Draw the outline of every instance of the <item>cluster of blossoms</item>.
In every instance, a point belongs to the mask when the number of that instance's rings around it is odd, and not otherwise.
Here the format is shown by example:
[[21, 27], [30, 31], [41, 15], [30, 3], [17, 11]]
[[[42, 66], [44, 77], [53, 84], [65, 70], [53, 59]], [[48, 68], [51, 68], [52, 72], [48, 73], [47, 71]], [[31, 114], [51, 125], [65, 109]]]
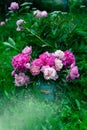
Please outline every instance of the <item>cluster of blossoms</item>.
[[16, 25], [17, 25], [17, 29], [15, 30], [20, 31], [21, 31], [22, 28], [21, 25], [26, 22], [22, 19], [18, 19], [20, 20], [17, 20]]
[[33, 13], [36, 17], [37, 18], [47, 17], [48, 15], [49, 14], [45, 11], [35, 10]]
[[38, 57], [40, 58], [35, 59], [31, 64], [30, 71], [34, 77], [34, 75], [38, 75], [41, 71], [43, 74], [45, 79], [48, 80], [50, 79], [55, 80], [59, 77], [58, 76], [57, 72], [61, 71], [61, 69], [66, 68], [64, 69], [69, 69], [69, 73], [67, 77], [65, 78], [68, 80], [72, 79], [72, 80], [79, 77], [78, 67], [75, 65], [76, 63], [74, 55], [69, 51], [68, 50], [64, 52], [60, 50], [58, 50], [53, 53], [45, 52]]
[[19, 4], [15, 2], [12, 2], [10, 5], [10, 7], [8, 7], [9, 10], [14, 11], [19, 9]]
[[[78, 67], [76, 65], [75, 56], [69, 51], [68, 50], [63, 52], [64, 51], [58, 50], [53, 53], [45, 52], [40, 55], [39, 56], [39, 57], [35, 59], [31, 62], [30, 61], [30, 55], [32, 52], [32, 47], [27, 47], [29, 46], [25, 47], [22, 51], [22, 53], [17, 55], [13, 57], [12, 61], [12, 65], [14, 68], [14, 72], [13, 70], [12, 74], [15, 78], [15, 85], [18, 86], [28, 85], [29, 81], [29, 77], [26, 75], [25, 74], [26, 71], [30, 71], [30, 72], [32, 76], [36, 76], [40, 74], [41, 72], [43, 75], [44, 79], [49, 80], [54, 80], [58, 79], [59, 76], [58, 75], [59, 72], [64, 69], [69, 70], [67, 75], [66, 78], [67, 82], [69, 80], [74, 80], [75, 78], [79, 78], [80, 74], [79, 76]], [[15, 73], [18, 72], [19, 74]]]
[[[15, 85], [17, 86], [21, 86], [29, 84], [29, 77], [23, 73], [27, 71], [26, 70], [30, 68], [30, 62], [29, 64], [30, 60], [30, 57], [31, 59], [30, 55], [32, 52], [32, 47], [30, 46], [31, 47], [26, 46], [22, 51], [23, 52], [13, 57], [12, 61], [12, 65], [14, 69], [14, 71], [12, 71], [12, 76], [16, 77], [15, 78]], [[19, 74], [16, 73], [19, 72]]]

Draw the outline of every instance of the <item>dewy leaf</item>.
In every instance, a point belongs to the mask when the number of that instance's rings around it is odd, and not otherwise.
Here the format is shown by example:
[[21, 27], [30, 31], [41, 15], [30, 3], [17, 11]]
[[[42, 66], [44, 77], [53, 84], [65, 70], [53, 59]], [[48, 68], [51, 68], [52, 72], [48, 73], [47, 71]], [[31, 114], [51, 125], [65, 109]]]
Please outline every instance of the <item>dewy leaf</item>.
[[16, 43], [15, 42], [12, 38], [9, 37], [8, 40], [9, 43], [15, 46]]

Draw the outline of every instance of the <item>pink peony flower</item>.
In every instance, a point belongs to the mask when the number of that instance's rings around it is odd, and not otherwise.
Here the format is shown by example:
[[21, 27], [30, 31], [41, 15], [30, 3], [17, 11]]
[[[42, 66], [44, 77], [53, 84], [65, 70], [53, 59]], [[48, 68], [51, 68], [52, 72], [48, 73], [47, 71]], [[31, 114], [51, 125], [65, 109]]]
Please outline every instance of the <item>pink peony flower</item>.
[[21, 31], [21, 27], [18, 26], [16, 29], [17, 31]]
[[11, 74], [13, 76], [15, 76], [16, 73], [14, 69]]
[[19, 8], [19, 4], [15, 2], [12, 2], [10, 5], [10, 7], [8, 9], [12, 11], [20, 9]]
[[40, 67], [44, 64], [43, 63], [42, 60], [38, 58], [38, 59], [33, 60], [32, 65], [34, 65]]
[[5, 25], [5, 22], [3, 20], [1, 23], [0, 21], [0, 25], [3, 26]]
[[47, 17], [48, 13], [45, 11], [35, 10], [33, 13], [36, 17], [37, 18]]
[[70, 72], [68, 76], [66, 78], [67, 81], [71, 79], [72, 80], [76, 79], [77, 77], [78, 79], [80, 75], [78, 71], [78, 67], [76, 66], [71, 66]]
[[35, 18], [40, 18], [41, 16], [41, 11], [40, 10], [36, 10], [32, 13], [37, 17]]
[[43, 71], [44, 77], [47, 81], [48, 80], [53, 79], [51, 80], [56, 80], [58, 77], [57, 73], [55, 69], [49, 66], [43, 66], [41, 69], [42, 73]]
[[75, 67], [71, 68], [70, 73], [70, 78], [74, 80], [75, 78], [79, 78], [80, 75], [78, 71], [78, 67], [77, 66], [73, 66]]
[[21, 25], [22, 24], [26, 22], [22, 19], [18, 20], [17, 19], [16, 26], [17, 24], [17, 29], [15, 30], [20, 31], [21, 31], [22, 28]]
[[67, 51], [64, 52], [65, 56], [64, 57], [63, 63], [65, 67], [67, 67], [71, 65], [71, 64], [75, 64], [75, 56], [74, 56], [72, 52], [71, 54], [71, 52], [67, 50]]
[[26, 22], [22, 19], [18, 20], [17, 19], [16, 25], [19, 26], [23, 23], [24, 23]]
[[30, 69], [30, 63], [26, 63], [25, 65], [26, 69]]
[[44, 66], [47, 66], [48, 65], [52, 67], [53, 65], [54, 67], [54, 62], [55, 58], [51, 53], [45, 52], [44, 53], [39, 56], [39, 57], [42, 61]]
[[41, 13], [41, 17], [47, 17], [48, 15], [47, 11], [42, 11]]
[[56, 58], [55, 61], [55, 68], [58, 72], [59, 71], [63, 68], [63, 64], [62, 61]]
[[22, 72], [26, 70], [25, 64], [26, 65], [30, 60], [30, 56], [25, 55], [27, 54], [20, 53], [22, 54], [19, 54], [13, 57], [12, 61], [12, 65], [14, 68], [14, 70], [21, 71], [22, 71]]
[[59, 59], [62, 60], [64, 57], [64, 52], [60, 50], [56, 50], [58, 51], [55, 51], [54, 56]]
[[32, 53], [32, 47], [30, 46], [31, 47], [26, 46], [22, 51], [22, 53], [29, 55]]
[[40, 72], [40, 67], [33, 65], [30, 67], [30, 71], [33, 76], [35, 76], [39, 74]]
[[29, 77], [23, 73], [18, 73], [20, 74], [15, 74], [15, 81], [14, 81], [16, 86], [22, 86], [26, 85], [26, 87], [29, 83]]

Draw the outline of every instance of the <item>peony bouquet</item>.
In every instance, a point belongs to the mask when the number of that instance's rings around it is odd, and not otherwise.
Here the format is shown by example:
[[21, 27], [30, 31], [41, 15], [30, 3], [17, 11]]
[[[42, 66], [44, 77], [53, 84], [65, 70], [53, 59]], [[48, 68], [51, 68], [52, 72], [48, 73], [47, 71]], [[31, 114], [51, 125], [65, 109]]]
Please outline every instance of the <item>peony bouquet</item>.
[[[79, 78], [80, 75], [78, 71], [78, 67], [76, 65], [76, 61], [75, 57], [72, 52], [71, 52], [68, 50], [65, 51], [59, 50], [54, 51], [56, 52], [50, 53], [48, 51], [44, 52], [38, 56], [39, 57], [33, 60], [31, 60], [32, 49], [31, 45], [30, 47], [26, 46], [22, 51], [21, 53], [17, 55], [12, 58], [12, 65], [14, 69], [12, 72], [12, 77], [13, 75], [15, 79], [14, 82], [16, 86], [27, 86], [30, 82], [30, 78], [29, 74], [32, 75], [32, 76], [37, 78], [38, 75], [42, 74], [43, 78], [46, 80], [52, 80], [56, 81], [59, 77], [59, 74], [60, 72], [65, 70], [66, 74], [66, 81], [73, 80], [77, 78]], [[29, 72], [28, 74], [26, 73]]]

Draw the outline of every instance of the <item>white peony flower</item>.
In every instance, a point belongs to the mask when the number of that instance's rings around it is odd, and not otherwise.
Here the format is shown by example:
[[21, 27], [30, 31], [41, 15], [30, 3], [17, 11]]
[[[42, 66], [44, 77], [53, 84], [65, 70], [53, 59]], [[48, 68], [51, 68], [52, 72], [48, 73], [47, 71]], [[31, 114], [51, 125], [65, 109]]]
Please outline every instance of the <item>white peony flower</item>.
[[56, 58], [55, 61], [55, 67], [57, 71], [60, 71], [62, 69], [63, 65], [62, 61]]

